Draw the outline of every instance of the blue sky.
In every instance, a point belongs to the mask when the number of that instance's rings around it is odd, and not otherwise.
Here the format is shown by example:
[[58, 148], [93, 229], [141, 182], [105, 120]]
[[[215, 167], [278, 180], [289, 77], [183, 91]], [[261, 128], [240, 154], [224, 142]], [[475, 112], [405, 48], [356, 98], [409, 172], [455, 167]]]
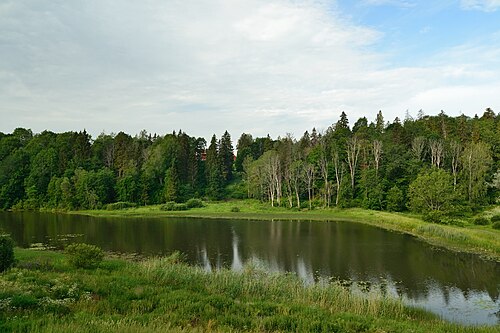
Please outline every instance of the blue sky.
[[437, 53], [444, 52], [448, 49], [465, 43], [480, 44], [499, 42], [500, 24], [500, 1], [411, 1], [370, 0], [366, 1], [340, 1], [336, 3], [339, 10], [357, 24], [365, 26], [381, 32], [382, 36], [378, 42], [374, 44], [374, 51], [388, 54], [392, 66], [404, 66], [418, 64], [424, 64]]
[[38, 132], [46, 129], [59, 132], [86, 128], [94, 137], [103, 131], [137, 133], [143, 129], [161, 134], [181, 129], [189, 134], [209, 138], [214, 133], [220, 135], [227, 129], [235, 140], [243, 131], [257, 136], [294, 134], [297, 138], [315, 126], [320, 132], [336, 121], [343, 110], [347, 113], [352, 124], [363, 115], [372, 120], [380, 109], [388, 121], [422, 109], [428, 114], [436, 114], [441, 110], [452, 116], [481, 114], [487, 106], [500, 112], [500, 0], [413, 1], [409, 0], [373, 0], [351, 1], [316, 0], [146, 0], [142, 1], [120, 0], [52, 1], [2, 0], [0, 8], [0, 132], [10, 132], [17, 127], [26, 127]]

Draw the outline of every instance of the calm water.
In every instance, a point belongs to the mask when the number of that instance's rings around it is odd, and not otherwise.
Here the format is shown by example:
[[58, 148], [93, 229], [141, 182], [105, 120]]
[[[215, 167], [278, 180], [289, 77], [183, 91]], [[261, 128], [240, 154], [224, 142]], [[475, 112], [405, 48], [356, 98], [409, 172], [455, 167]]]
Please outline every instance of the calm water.
[[226, 267], [238, 270], [249, 260], [256, 261], [273, 271], [294, 272], [307, 282], [312, 282], [333, 277], [344, 280], [369, 281], [368, 286], [403, 299], [408, 303], [428, 309], [449, 320], [470, 324], [500, 324], [500, 264], [482, 260], [475, 255], [459, 254], [434, 248], [411, 237], [360, 224], [345, 222], [274, 221], [250, 221], [174, 218], [101, 218], [43, 213], [0, 213], [0, 230], [10, 233], [19, 246], [28, 247], [35, 243], [46, 243], [72, 235], [70, 241], [95, 244], [106, 250], [147, 255], [168, 254], [176, 250], [186, 253], [190, 262], [211, 269]]

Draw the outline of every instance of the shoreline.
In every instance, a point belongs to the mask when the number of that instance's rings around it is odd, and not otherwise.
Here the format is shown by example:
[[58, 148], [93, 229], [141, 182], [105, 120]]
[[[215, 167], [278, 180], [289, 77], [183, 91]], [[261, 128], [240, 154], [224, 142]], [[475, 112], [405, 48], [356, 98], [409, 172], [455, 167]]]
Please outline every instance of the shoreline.
[[[349, 222], [361, 223], [394, 232], [410, 235], [433, 246], [444, 248], [452, 251], [469, 253], [478, 255], [485, 259], [500, 262], [500, 231], [495, 230], [488, 226], [481, 226], [469, 225], [462, 227], [430, 223], [409, 214], [375, 211], [358, 208], [341, 209], [335, 208], [325, 208], [308, 211], [294, 211], [284, 208], [274, 208], [246, 200], [210, 203], [202, 208], [195, 208], [184, 211], [161, 211], [159, 205], [108, 211], [104, 210], [70, 211], [62, 213], [100, 217], [141, 218], [163, 218], [176, 217], [218, 219], [259, 220], [299, 220]], [[238, 207], [241, 212], [230, 212], [231, 207]]]

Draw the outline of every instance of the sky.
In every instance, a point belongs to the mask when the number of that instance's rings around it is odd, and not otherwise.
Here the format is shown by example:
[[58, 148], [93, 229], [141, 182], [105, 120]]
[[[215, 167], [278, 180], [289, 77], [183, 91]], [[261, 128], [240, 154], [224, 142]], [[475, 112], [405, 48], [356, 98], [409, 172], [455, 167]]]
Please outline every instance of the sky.
[[411, 115], [415, 117], [420, 109], [431, 116], [442, 111], [451, 116], [482, 114], [487, 107], [500, 112], [500, 0], [458, 0], [454, 1], [380, 0], [343, 1], [325, 0], [85, 0], [1, 0], [0, 8], [0, 132], [9, 133], [18, 127], [30, 128], [35, 132], [46, 130], [57, 132], [87, 130], [94, 138], [101, 133], [117, 133], [121, 131], [134, 135], [142, 130], [163, 135], [180, 129], [192, 136], [210, 137], [215, 133], [219, 138], [227, 129], [235, 142], [242, 132], [258, 137], [269, 134], [274, 138], [290, 133], [297, 138], [314, 127], [321, 132], [337, 121], [341, 112], [345, 110], [351, 124], [364, 115], [371, 122], [381, 109], [386, 121]]

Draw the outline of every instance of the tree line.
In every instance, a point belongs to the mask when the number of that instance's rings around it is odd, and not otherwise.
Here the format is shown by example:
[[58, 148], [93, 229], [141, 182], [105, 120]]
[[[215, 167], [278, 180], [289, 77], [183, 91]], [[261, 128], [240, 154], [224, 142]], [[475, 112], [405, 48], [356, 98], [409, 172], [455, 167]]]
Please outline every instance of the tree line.
[[391, 123], [385, 121], [380, 110], [372, 123], [362, 116], [351, 127], [347, 116], [343, 111], [338, 121], [320, 133], [314, 129], [297, 139], [288, 134], [273, 140], [270, 136], [253, 138], [251, 134], [243, 133], [237, 141], [235, 158], [231, 135], [227, 131], [218, 139], [214, 134], [209, 143], [205, 139], [192, 137], [181, 131], [161, 136], [144, 131], [133, 137], [127, 133], [103, 134], [94, 139], [85, 131], [60, 133], [45, 131], [35, 135], [28, 129], [19, 128], [8, 134], [0, 133], [0, 209], [33, 209], [46, 208], [69, 209], [97, 209], [114, 202], [124, 202], [144, 205], [186, 201], [192, 197], [216, 200], [247, 197], [267, 201], [272, 205], [298, 209], [322, 207], [362, 207], [370, 209], [396, 211], [437, 212], [447, 215], [467, 213], [498, 201], [500, 192], [500, 116], [488, 108], [481, 117], [450, 117], [443, 112], [433, 117], [420, 112], [416, 118], [406, 115], [402, 122], [398, 117]]

